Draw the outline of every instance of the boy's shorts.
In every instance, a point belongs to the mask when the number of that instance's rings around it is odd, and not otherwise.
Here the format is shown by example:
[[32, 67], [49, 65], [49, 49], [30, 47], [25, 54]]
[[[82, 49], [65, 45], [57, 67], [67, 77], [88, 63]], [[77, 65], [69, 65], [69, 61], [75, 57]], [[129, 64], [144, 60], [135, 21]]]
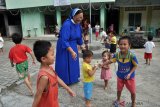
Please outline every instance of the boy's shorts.
[[144, 59], [152, 59], [152, 53], [145, 53], [144, 55]]
[[91, 100], [93, 87], [93, 83], [91, 82], [84, 82], [84, 88], [83, 86], [84, 91], [84, 95], [86, 100]]
[[135, 83], [135, 78], [132, 78], [128, 80], [122, 79], [121, 79], [117, 77], [117, 91], [122, 91], [125, 84], [126, 88], [131, 92], [129, 93], [135, 94], [136, 90]]
[[100, 36], [99, 35], [99, 32], [95, 32], [96, 37]]
[[24, 61], [24, 62], [17, 64], [16, 65], [16, 69], [20, 80], [23, 79], [25, 79], [28, 75], [28, 61]]

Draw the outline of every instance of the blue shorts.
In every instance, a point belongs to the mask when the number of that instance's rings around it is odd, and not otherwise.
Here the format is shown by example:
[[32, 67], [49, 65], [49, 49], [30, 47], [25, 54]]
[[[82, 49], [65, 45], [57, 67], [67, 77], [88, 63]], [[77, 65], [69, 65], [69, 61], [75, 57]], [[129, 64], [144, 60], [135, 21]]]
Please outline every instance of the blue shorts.
[[93, 87], [93, 83], [91, 82], [84, 82], [84, 88], [83, 86], [84, 91], [84, 95], [86, 100], [91, 100]]

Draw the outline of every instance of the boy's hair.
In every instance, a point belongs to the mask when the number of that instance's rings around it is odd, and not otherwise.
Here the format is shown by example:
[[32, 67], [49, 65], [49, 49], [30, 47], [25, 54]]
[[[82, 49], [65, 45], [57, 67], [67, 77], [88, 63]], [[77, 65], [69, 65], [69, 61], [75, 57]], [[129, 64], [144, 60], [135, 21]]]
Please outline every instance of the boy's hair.
[[33, 48], [34, 54], [37, 60], [37, 61], [42, 62], [41, 59], [41, 58], [46, 56], [51, 46], [51, 43], [49, 41], [43, 40], [39, 40], [35, 42], [33, 46]]
[[100, 28], [101, 31], [103, 31], [103, 28]]
[[148, 41], [152, 41], [153, 40], [153, 36], [149, 35], [148, 36]]
[[112, 57], [110, 52], [107, 50], [106, 50], [102, 52], [102, 58], [106, 52], [109, 58], [110, 60], [111, 58]]
[[93, 56], [93, 52], [90, 50], [85, 50], [83, 53], [83, 59], [85, 59], [85, 58]]
[[124, 36], [119, 39], [118, 43], [119, 45], [120, 41], [125, 39], [128, 40], [129, 45], [131, 45], [131, 38], [128, 36]]
[[12, 37], [12, 41], [16, 44], [20, 44], [22, 40], [22, 35], [21, 35], [17, 33], [13, 33], [11, 37]]

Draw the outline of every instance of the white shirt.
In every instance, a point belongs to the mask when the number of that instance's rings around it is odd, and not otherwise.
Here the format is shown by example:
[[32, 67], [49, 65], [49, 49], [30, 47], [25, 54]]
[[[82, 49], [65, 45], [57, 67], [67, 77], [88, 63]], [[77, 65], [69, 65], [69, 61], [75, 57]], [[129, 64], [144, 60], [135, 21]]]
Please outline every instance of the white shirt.
[[95, 25], [95, 31], [98, 32], [99, 32], [100, 28], [100, 26], [99, 25]]
[[152, 53], [152, 50], [155, 46], [154, 42], [150, 41], [148, 41], [144, 44], [145, 50], [145, 52], [148, 53]]
[[0, 48], [2, 48], [4, 44], [4, 41], [2, 37], [0, 37]]
[[101, 33], [101, 37], [107, 37], [108, 36], [105, 31], [102, 31]]

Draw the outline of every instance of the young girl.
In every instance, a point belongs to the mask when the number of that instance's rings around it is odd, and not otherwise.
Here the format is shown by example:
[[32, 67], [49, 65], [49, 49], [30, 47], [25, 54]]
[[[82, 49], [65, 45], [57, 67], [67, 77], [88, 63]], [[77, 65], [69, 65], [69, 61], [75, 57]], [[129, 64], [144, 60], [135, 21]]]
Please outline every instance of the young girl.
[[105, 62], [108, 62], [111, 58], [111, 56], [109, 52], [107, 51], [103, 51], [102, 56], [102, 63], [98, 65], [101, 67], [101, 79], [105, 80], [104, 81], [104, 89], [106, 89], [108, 84], [109, 78], [110, 80], [112, 76], [111, 72], [110, 65]]

